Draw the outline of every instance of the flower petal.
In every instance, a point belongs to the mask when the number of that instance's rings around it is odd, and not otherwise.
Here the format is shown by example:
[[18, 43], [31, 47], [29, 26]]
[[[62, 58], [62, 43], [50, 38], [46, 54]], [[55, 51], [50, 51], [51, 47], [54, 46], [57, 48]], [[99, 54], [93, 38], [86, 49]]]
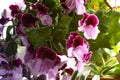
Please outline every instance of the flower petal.
[[80, 15], [86, 12], [85, 6], [84, 5], [84, 1], [82, 0], [75, 0], [75, 6], [76, 6], [75, 10], [78, 15]]
[[87, 39], [91, 39], [95, 40], [97, 37], [99, 32], [100, 32], [98, 28], [99, 27], [93, 27], [90, 25], [88, 26], [86, 26], [85, 30], [84, 35]]

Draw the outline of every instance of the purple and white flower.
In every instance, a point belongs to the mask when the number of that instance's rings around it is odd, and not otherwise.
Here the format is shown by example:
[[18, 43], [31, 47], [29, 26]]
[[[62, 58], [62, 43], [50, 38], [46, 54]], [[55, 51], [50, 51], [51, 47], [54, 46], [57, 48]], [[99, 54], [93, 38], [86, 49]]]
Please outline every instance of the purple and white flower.
[[42, 16], [48, 14], [48, 12], [49, 8], [44, 5], [40, 3], [36, 3], [38, 4], [32, 5], [32, 8], [38, 11], [38, 15]]
[[[32, 75], [36, 76], [39, 75], [45, 75], [52, 78], [57, 75], [58, 67], [58, 66], [60, 63], [60, 58], [58, 57], [56, 52], [49, 48], [45, 46], [42, 46], [37, 49], [35, 54], [36, 54], [28, 63], [27, 61], [28, 66], [29, 66], [32, 73]], [[50, 73], [52, 74], [49, 74]], [[53, 76], [50, 76], [51, 75]]]
[[31, 5], [32, 9], [36, 11], [37, 11], [37, 14], [40, 18], [40, 22], [41, 20], [42, 25], [46, 26], [50, 26], [52, 23], [52, 17], [48, 15], [48, 12], [49, 8], [44, 5], [40, 3], [35, 4]]
[[99, 32], [100, 32], [98, 28], [99, 21], [96, 15], [92, 14], [84, 13], [83, 16], [84, 17], [80, 20], [78, 22], [79, 27], [78, 28], [79, 31], [84, 32], [84, 36], [88, 39], [94, 39], [94, 41], [97, 37]]
[[22, 80], [22, 69], [23, 71], [22, 65], [21, 67], [22, 62], [19, 58], [14, 60], [9, 60], [11, 61], [6, 60], [6, 57], [2, 57], [2, 55], [0, 55], [0, 79], [3, 80]]
[[89, 51], [89, 46], [88, 42], [87, 42], [82, 38], [84, 37], [82, 37], [75, 32], [71, 32], [66, 42], [66, 46], [68, 55], [70, 57], [78, 59], [77, 60], [77, 64], [76, 64], [79, 71], [81, 72], [83, 70], [84, 66], [90, 59], [92, 55], [92, 53], [93, 52]]
[[60, 0], [62, 5], [65, 10], [64, 12], [69, 14], [72, 10], [75, 10], [76, 14], [79, 15], [80, 15], [86, 12], [86, 11], [84, 3], [87, 4], [83, 1], [85, 0]]

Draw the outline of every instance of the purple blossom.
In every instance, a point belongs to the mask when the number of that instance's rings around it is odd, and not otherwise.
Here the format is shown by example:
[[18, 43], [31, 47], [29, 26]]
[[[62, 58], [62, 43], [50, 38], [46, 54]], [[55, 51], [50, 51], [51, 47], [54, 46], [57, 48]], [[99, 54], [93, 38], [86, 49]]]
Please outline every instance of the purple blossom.
[[73, 10], [75, 10], [76, 14], [79, 15], [84, 14], [82, 13], [86, 12], [85, 7], [84, 3], [85, 4], [87, 3], [82, 0], [61, 0], [61, 2], [64, 9], [65, 7], [65, 13], [69, 13]]
[[[84, 66], [90, 59], [92, 55], [92, 54], [91, 50], [89, 53], [89, 44], [80, 36], [75, 32], [71, 32], [66, 42], [66, 44], [68, 55], [69, 57], [73, 57], [74, 58], [75, 57], [76, 58], [78, 63], [77, 63], [78, 70], [80, 71], [83, 70]], [[78, 65], [82, 65], [80, 66], [78, 66]]]
[[35, 50], [32, 44], [29, 43], [30, 45], [26, 47], [26, 49], [24, 59], [25, 63], [26, 63], [32, 60], [35, 56]]
[[56, 77], [59, 78], [56, 80], [71, 80], [72, 75], [75, 70], [77, 69], [76, 64], [75, 58], [71, 58], [66, 56], [67, 55], [59, 55], [59, 56], [61, 60], [60, 67], [59, 65], [59, 70], [58, 74], [60, 74]]
[[30, 61], [33, 57], [35, 55], [33, 55], [35, 52], [35, 50], [33, 46], [28, 39], [28, 38], [24, 29], [26, 28], [24, 27], [20, 24], [18, 24], [16, 28], [16, 33], [17, 33], [19, 38], [21, 42], [21, 45], [26, 47], [25, 53], [26, 53], [24, 56], [24, 61], [26, 62]]
[[57, 56], [57, 53], [51, 49], [47, 47], [43, 46], [39, 48], [38, 48], [36, 52], [36, 57], [44, 60], [44, 59], [49, 58], [47, 59], [55, 60]]
[[24, 13], [21, 18], [21, 22], [24, 27], [31, 27], [36, 28], [36, 22], [38, 19], [36, 17], [29, 13]]
[[46, 15], [47, 14], [49, 9], [47, 9], [49, 8], [42, 4], [37, 4], [36, 7], [39, 13], [39, 15]]
[[13, 18], [14, 17], [19, 13], [20, 13], [19, 6], [17, 5], [10, 5], [9, 8], [11, 10], [11, 14]]
[[96, 39], [99, 32], [100, 32], [98, 28], [99, 21], [96, 15], [92, 14], [84, 13], [83, 18], [82, 19], [78, 21], [78, 26], [79, 24], [78, 30], [84, 32], [84, 36], [88, 39], [94, 39], [95, 40]]
[[41, 17], [40, 18], [40, 19], [42, 23], [42, 25], [49, 26], [52, 24], [52, 19], [49, 15], [45, 15]]
[[40, 3], [36, 3], [38, 4], [33, 4], [31, 5], [32, 9], [37, 11], [39, 18], [40, 16], [40, 20], [42, 24], [42, 25], [46, 26], [50, 26], [52, 23], [52, 16], [51, 18], [48, 14], [48, 9], [49, 11], [48, 7], [47, 7], [44, 5]]
[[32, 8], [38, 11], [39, 15], [42, 16], [47, 14], [49, 9], [47, 9], [49, 8], [44, 5], [40, 3], [35, 4], [37, 5], [32, 5]]
[[[42, 46], [37, 49], [35, 54], [36, 54], [34, 58], [33, 58], [28, 62], [27, 63], [30, 68], [32, 71], [32, 73], [34, 76], [39, 75], [46, 74], [47, 74], [48, 75], [47, 76], [51, 75], [46, 73], [48, 73], [52, 71], [55, 73], [56, 73], [57, 73], [58, 69], [59, 68], [55, 68], [60, 64], [60, 58], [58, 57], [56, 52], [49, 48], [45, 46]], [[53, 75], [55, 76], [56, 74]]]
[[30, 44], [27, 37], [25, 30], [24, 32], [25, 26], [24, 28], [21, 24], [17, 24], [19, 25], [15, 25], [17, 26], [16, 29], [16, 33], [17, 33], [22, 45], [28, 47], [30, 46]]
[[1, 79], [2, 80], [22, 80], [22, 67], [20, 67], [22, 66], [18, 67], [13, 70], [3, 70], [5, 69], [0, 70], [0, 73], [3, 73], [5, 74], [2, 74]]
[[80, 45], [83, 45], [84, 41], [82, 37], [77, 34], [79, 33], [73, 32], [72, 31], [68, 37], [67, 42], [66, 40], [66, 45], [67, 49], [71, 47], [76, 47]]
[[3, 25], [7, 24], [10, 20], [8, 20], [10, 19], [3, 16], [2, 17], [0, 20], [0, 24]]
[[1, 80], [22, 80], [22, 69], [21, 65], [22, 63], [20, 59], [16, 59], [8, 61], [7, 62], [6, 58], [0, 57], [1, 62], [0, 65], [0, 72]]

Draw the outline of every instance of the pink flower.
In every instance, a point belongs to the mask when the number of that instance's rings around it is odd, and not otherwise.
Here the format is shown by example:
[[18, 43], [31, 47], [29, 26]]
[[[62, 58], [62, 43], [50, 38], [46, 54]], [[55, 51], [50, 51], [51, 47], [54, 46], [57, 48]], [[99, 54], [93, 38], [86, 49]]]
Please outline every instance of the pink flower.
[[78, 26], [79, 24], [78, 30], [84, 32], [84, 36], [88, 39], [94, 39], [95, 40], [96, 39], [99, 32], [100, 32], [98, 28], [99, 21], [96, 15], [92, 14], [84, 13], [83, 18], [82, 19], [78, 21]]
[[86, 12], [85, 6], [84, 5], [84, 1], [82, 0], [75, 0], [75, 12], [79, 15], [80, 15]]
[[42, 23], [42, 25], [49, 26], [52, 24], [52, 19], [49, 15], [45, 15], [41, 17], [40, 18], [40, 19]]
[[61, 60], [61, 62], [59, 68], [59, 73], [58, 71], [59, 76], [57, 76], [58, 79], [56, 80], [71, 80], [71, 78], [73, 74], [73, 73], [77, 68], [76, 67], [76, 63], [75, 58], [70, 58], [65, 55], [59, 55], [59, 56]]
[[92, 55], [92, 54], [91, 50], [89, 53], [89, 44], [80, 36], [75, 32], [71, 32], [66, 42], [67, 52], [69, 57], [76, 58], [77, 60], [77, 67], [79, 71], [83, 70], [84, 66], [90, 59]]
[[73, 10], [75, 10], [76, 14], [79, 15], [84, 14], [82, 13], [86, 12], [85, 5], [84, 6], [85, 2], [82, 0], [61, 0], [62, 5], [65, 10], [65, 13], [69, 13]]
[[[31, 70], [33, 75], [35, 76], [44, 74], [48, 76], [49, 78], [49, 75], [52, 75], [52, 74], [46, 74], [53, 71], [55, 73], [57, 73], [58, 69], [55, 68], [60, 64], [60, 58], [58, 57], [56, 52], [49, 48], [45, 46], [42, 46], [37, 49], [35, 55], [36, 53], [35, 57], [34, 57], [28, 62], [27, 63]], [[52, 76], [56, 76], [56, 74], [55, 74]]]

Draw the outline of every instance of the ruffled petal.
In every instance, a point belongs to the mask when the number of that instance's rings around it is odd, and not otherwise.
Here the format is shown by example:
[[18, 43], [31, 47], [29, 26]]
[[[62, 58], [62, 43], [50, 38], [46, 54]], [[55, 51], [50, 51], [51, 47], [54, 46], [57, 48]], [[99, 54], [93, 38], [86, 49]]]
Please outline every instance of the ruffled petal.
[[95, 40], [97, 37], [99, 32], [100, 32], [98, 28], [99, 27], [93, 27], [90, 25], [88, 26], [86, 26], [85, 30], [84, 35], [87, 39], [91, 39]]

